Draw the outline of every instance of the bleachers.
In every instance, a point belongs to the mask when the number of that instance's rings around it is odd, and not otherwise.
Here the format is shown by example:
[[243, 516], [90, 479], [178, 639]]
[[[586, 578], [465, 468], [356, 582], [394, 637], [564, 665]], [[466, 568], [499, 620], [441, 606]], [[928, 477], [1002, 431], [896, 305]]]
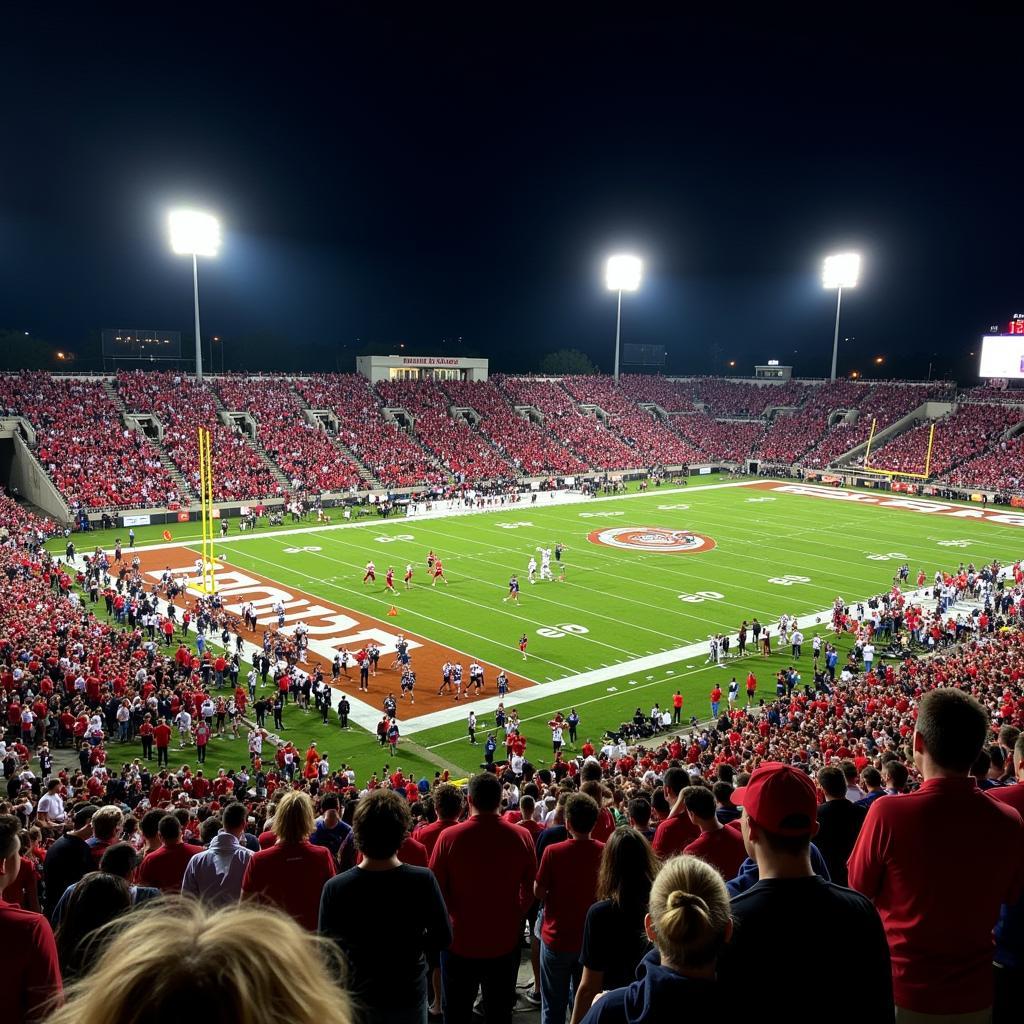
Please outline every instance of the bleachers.
[[765, 432], [765, 425], [762, 420], [740, 421], [718, 421], [703, 413], [672, 417], [671, 426], [703, 454], [701, 461], [724, 461], [742, 464], [750, 455]]
[[387, 404], [404, 408], [413, 414], [415, 421], [414, 427], [417, 437], [451, 473], [464, 480], [485, 480], [512, 476], [515, 472], [510, 462], [464, 420], [455, 421], [448, 415], [449, 399], [439, 385], [432, 381], [384, 381], [377, 385], [378, 393]]
[[481, 415], [480, 430], [488, 436], [520, 473], [529, 476], [548, 474], [571, 475], [585, 472], [587, 467], [579, 458], [560, 444], [543, 427], [517, 415], [505, 397], [492, 382], [445, 381], [440, 384], [455, 406], [470, 406]]
[[[929, 474], [933, 477], [941, 477], [962, 461], [973, 459], [994, 447], [1009, 428], [1024, 419], [1024, 410], [1008, 406], [995, 405], [965, 404], [944, 418], [936, 421]], [[926, 464], [931, 421], [926, 421], [900, 435], [871, 455], [870, 467], [893, 472], [922, 473]]]
[[396, 424], [385, 420], [379, 399], [366, 378], [356, 374], [320, 374], [295, 380], [296, 390], [311, 408], [327, 410], [334, 413], [340, 424], [339, 438], [382, 484], [393, 486], [408, 486], [440, 483], [446, 475], [436, 461], [402, 429]]
[[124, 426], [119, 413], [100, 381], [54, 376], [39, 372], [0, 376], [0, 405], [10, 413], [24, 416], [36, 428], [36, 456], [73, 511], [78, 509], [129, 508], [162, 505], [181, 501], [178, 486], [163, 466], [155, 449], [141, 434]]
[[273, 460], [291, 481], [293, 488], [315, 492], [346, 490], [357, 485], [361, 479], [358, 468], [332, 441], [325, 431], [310, 423], [305, 417], [298, 397], [289, 379], [281, 377], [237, 378], [221, 379], [216, 386], [222, 401], [228, 409], [249, 412], [257, 418], [259, 441]]
[[214, 496], [216, 501], [249, 500], [277, 496], [282, 490], [268, 467], [244, 436], [218, 419], [219, 408], [213, 391], [207, 386], [197, 386], [193, 378], [171, 372], [134, 371], [117, 373], [117, 387], [129, 411], [153, 412], [161, 421], [165, 429], [163, 445], [169, 457], [185, 478], [194, 494], [199, 494], [199, 466], [197, 454], [197, 429], [202, 426], [210, 430], [213, 450]]

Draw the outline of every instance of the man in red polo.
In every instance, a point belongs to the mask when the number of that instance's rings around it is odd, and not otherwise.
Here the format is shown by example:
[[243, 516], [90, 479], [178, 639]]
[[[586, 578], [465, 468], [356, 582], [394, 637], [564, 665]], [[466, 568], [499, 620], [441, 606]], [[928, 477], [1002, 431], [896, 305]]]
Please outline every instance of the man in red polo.
[[580, 959], [585, 921], [589, 908], [595, 901], [603, 844], [591, 838], [600, 808], [597, 802], [585, 793], [574, 793], [568, 797], [565, 807], [565, 819], [570, 838], [546, 847], [542, 856], [533, 892], [544, 905], [541, 954], [542, 1020], [562, 1023], [582, 975]]
[[1018, 811], [985, 796], [969, 773], [990, 731], [987, 712], [973, 697], [957, 688], [941, 688], [926, 693], [919, 702], [913, 742], [914, 762], [924, 781], [915, 793], [873, 801], [848, 863], [849, 885], [869, 898], [880, 912], [890, 947], [897, 1018], [919, 1020], [921, 1015], [976, 1014], [980, 1020], [991, 1010], [993, 998], [993, 931], [1002, 905], [1015, 903], [1021, 892], [1024, 867], [1024, 824]]
[[168, 767], [168, 751], [172, 734], [172, 730], [169, 724], [165, 721], [161, 721], [153, 730], [153, 737], [157, 750], [157, 767], [163, 766]]
[[747, 855], [742, 835], [737, 829], [725, 827], [716, 817], [716, 802], [713, 792], [704, 786], [690, 786], [683, 790], [682, 801], [690, 821], [700, 829], [700, 835], [685, 847], [684, 852], [699, 857], [716, 868], [727, 882], [736, 877]]
[[423, 826], [416, 830], [414, 838], [425, 847], [428, 857], [431, 855], [438, 839], [443, 832], [457, 823], [462, 811], [462, 796], [458, 789], [449, 783], [443, 783], [435, 788], [433, 798], [438, 820]]
[[534, 845], [527, 830], [501, 820], [499, 813], [502, 795], [502, 784], [494, 774], [481, 773], [471, 778], [467, 794], [472, 817], [443, 831], [437, 839], [430, 862], [451, 917], [453, 941], [441, 958], [446, 1024], [472, 1024], [474, 1002], [478, 989], [482, 989], [484, 1017], [488, 1024], [509, 1024], [514, 1005], [524, 919], [532, 903], [537, 864]]
[[139, 884], [158, 888], [167, 893], [180, 893], [186, 866], [193, 856], [203, 852], [203, 847], [182, 842], [181, 824], [174, 815], [167, 814], [160, 821], [158, 830], [162, 843], [161, 847], [148, 854], [143, 860], [139, 869]]
[[690, 819], [680, 797], [689, 782], [689, 774], [685, 769], [674, 767], [668, 769], [665, 773], [663, 781], [664, 796], [672, 809], [670, 815], [658, 824], [652, 845], [655, 853], [663, 860], [683, 851], [685, 847], [699, 836], [701, 830]]

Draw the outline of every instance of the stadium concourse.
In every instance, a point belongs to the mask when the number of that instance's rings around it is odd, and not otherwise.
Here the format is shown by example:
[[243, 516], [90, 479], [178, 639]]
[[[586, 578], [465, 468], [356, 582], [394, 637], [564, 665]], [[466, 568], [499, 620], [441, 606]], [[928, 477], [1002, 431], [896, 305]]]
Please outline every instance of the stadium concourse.
[[[774, 1013], [773, 994], [797, 984], [807, 1014], [834, 1021], [1021, 1020], [1024, 931], [1024, 575], [1020, 565], [953, 565], [912, 592], [904, 576], [861, 610], [838, 605], [807, 684], [780, 670], [773, 692], [710, 692], [711, 720], [654, 729], [646, 714], [591, 746], [553, 708], [550, 729], [562, 755], [548, 768], [507, 722], [504, 754], [467, 780], [445, 771], [361, 777], [307, 745], [275, 744], [258, 720], [284, 705], [324, 699], [324, 688], [297, 672], [304, 656], [326, 676], [334, 667], [289, 635], [268, 631], [275, 696], [254, 708], [241, 666], [244, 650], [258, 667], [262, 633], [228, 621], [224, 609], [178, 591], [169, 548], [115, 564], [100, 550], [67, 562], [43, 543], [66, 527], [0, 495], [0, 707], [6, 792], [0, 804], [0, 1004], [5, 1022], [72, 1020], [84, 979], [210, 967], [203, 957], [227, 964], [259, 939], [280, 954], [308, 999], [329, 982], [310, 934], [343, 956], [350, 999], [332, 1008], [340, 1022], [504, 1022], [540, 1007], [543, 1022], [678, 1021], [688, 1009], [736, 1020]], [[162, 442], [126, 432], [127, 456], [101, 440], [104, 414], [153, 411], [170, 430], [210, 425], [245, 458], [220, 465], [222, 494], [253, 499], [297, 490], [358, 489], [388, 461], [375, 451], [389, 431], [402, 438], [400, 477], [454, 482], [516, 478], [521, 467], [584, 465], [604, 472], [713, 456], [712, 444], [750, 443], [749, 457], [784, 461], [824, 450], [835, 413], [870, 403], [877, 421], [894, 423], [942, 394], [940, 385], [782, 383], [768, 396], [760, 385], [719, 381], [502, 378], [478, 387], [403, 382], [377, 389], [352, 377], [222, 379], [205, 388], [172, 375], [126, 375], [98, 384], [29, 374], [2, 378], [3, 408], [36, 428], [42, 465], [73, 508], [126, 508], [195, 488], [182, 434]], [[970, 466], [1014, 447], [1015, 409], [982, 396], [944, 414], [940, 427]], [[206, 774], [205, 747], [223, 729], [248, 736], [235, 769]], [[719, 427], [686, 432], [642, 409], [641, 402]], [[345, 394], [362, 410], [315, 426], [304, 413], [330, 409]], [[399, 408], [414, 414], [414, 431], [399, 432], [383, 411]], [[478, 424], [439, 409], [446, 397], [479, 413]], [[221, 416], [233, 410], [255, 423], [255, 435], [227, 426]], [[524, 429], [507, 418], [517, 405], [542, 414]], [[911, 429], [890, 455], [913, 461]], [[188, 766], [169, 753], [185, 743], [197, 759]], [[795, 413], [773, 420], [774, 399]], [[738, 416], [744, 428], [729, 435], [723, 422]]]

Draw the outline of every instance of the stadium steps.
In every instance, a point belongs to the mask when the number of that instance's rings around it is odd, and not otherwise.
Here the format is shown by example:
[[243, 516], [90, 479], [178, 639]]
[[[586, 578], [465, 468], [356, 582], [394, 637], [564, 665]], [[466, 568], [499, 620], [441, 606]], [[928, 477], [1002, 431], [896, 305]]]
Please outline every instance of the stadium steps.
[[[336, 434], [331, 433], [331, 442], [336, 447], [351, 461], [356, 468], [360, 477], [370, 490], [383, 487], [382, 483], [362, 461], [350, 447], [342, 441]], [[288, 384], [300, 406], [307, 414], [311, 420], [316, 418], [312, 415], [316, 412], [323, 412], [329, 415], [333, 421], [337, 422], [337, 417], [330, 409], [314, 410], [296, 387], [293, 378], [288, 378]]]
[[[171, 459], [161, 441], [147, 435], [147, 439], [158, 456], [162, 466], [178, 487], [186, 505], [190, 499], [194, 497], [195, 493], [186, 478]], [[122, 416], [122, 422], [135, 426], [128, 418], [133, 413], [128, 408], [120, 392], [116, 386], [115, 380], [111, 378], [104, 378], [102, 382], [105, 392]], [[156, 413], [145, 413], [140, 415], [152, 416], [155, 420]]]
[[258, 418], [254, 414], [241, 410], [229, 410], [224, 404], [216, 388], [210, 387], [209, 392], [213, 398], [220, 418], [223, 422], [228, 423], [228, 413], [237, 412], [250, 418], [255, 427], [256, 437], [251, 437], [243, 431], [242, 435], [249, 446], [260, 458], [264, 463], [277, 483], [287, 492], [291, 492], [292, 488], [291, 480], [287, 476], [274, 461], [259, 440], [258, 434], [259, 428]]

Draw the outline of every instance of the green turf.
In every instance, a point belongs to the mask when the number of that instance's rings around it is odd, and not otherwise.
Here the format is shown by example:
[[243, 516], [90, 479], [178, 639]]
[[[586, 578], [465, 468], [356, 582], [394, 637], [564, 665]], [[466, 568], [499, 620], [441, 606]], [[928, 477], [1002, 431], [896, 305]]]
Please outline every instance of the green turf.
[[[221, 545], [217, 552], [228, 562], [366, 614], [383, 616], [393, 602], [400, 608], [396, 625], [474, 657], [511, 669], [542, 683], [706, 640], [709, 631], [732, 631], [755, 615], [774, 628], [781, 612], [803, 615], [829, 608], [837, 594], [850, 603], [886, 589], [901, 561], [909, 561], [913, 577], [968, 560], [1011, 562], [1023, 554], [1017, 527], [737, 487], [680, 490], [556, 507], [522, 505], [515, 510], [438, 520], [381, 522], [361, 529], [324, 530], [298, 537], [266, 535]], [[734, 672], [742, 682], [748, 665], [734, 661], [721, 668], [705, 667], [703, 654], [644, 672], [629, 672], [556, 697], [530, 701], [529, 690], [511, 696], [508, 705], [519, 705], [534, 762], [550, 758], [548, 720], [555, 710], [576, 706], [581, 714], [580, 738], [594, 738], [631, 716], [637, 704], [647, 712], [656, 699], [664, 707], [677, 687], [684, 693], [686, 716], [708, 717], [707, 695], [716, 680], [726, 683]], [[591, 544], [590, 531], [618, 526], [685, 528], [714, 537], [718, 547], [702, 554], [665, 554], [624, 550]], [[313, 713], [296, 728], [296, 738], [323, 737], [333, 761], [356, 761], [361, 772], [384, 763], [373, 736], [340, 738], [335, 724], [326, 730]], [[413, 735], [416, 742], [470, 772], [479, 764], [462, 720]], [[557, 541], [565, 543], [566, 582], [525, 583], [525, 570], [530, 554]], [[383, 591], [383, 570], [392, 563], [399, 577], [407, 561], [416, 567], [417, 588], [394, 599]], [[774, 695], [774, 673], [789, 660], [782, 655], [750, 658], [759, 679], [759, 695]], [[431, 548], [443, 557], [451, 586], [426, 587], [425, 554]], [[520, 606], [502, 603], [512, 571], [524, 579]], [[374, 558], [381, 578], [376, 587], [360, 585], [366, 559]], [[523, 631], [530, 637], [530, 660], [522, 662], [516, 644]], [[810, 629], [802, 667], [810, 677]], [[438, 683], [420, 676], [421, 690]], [[557, 629], [571, 624], [586, 632]], [[555, 628], [562, 636], [537, 633]]]

